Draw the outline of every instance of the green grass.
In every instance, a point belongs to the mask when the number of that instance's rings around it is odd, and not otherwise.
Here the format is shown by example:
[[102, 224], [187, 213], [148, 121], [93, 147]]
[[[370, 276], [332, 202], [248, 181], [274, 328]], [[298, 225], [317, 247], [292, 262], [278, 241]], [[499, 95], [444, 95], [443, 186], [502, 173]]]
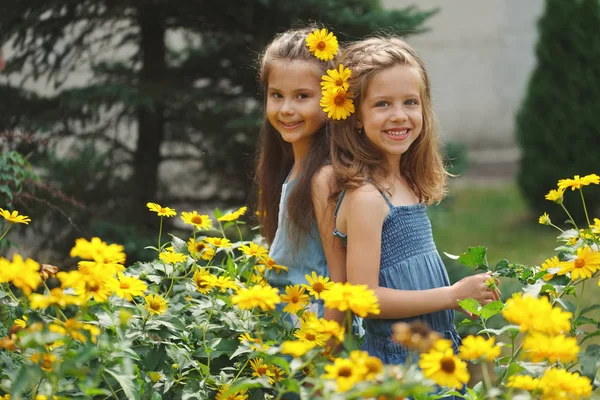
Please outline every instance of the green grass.
[[[452, 189], [449, 198], [437, 207], [433, 207], [430, 214], [435, 242], [440, 253], [460, 254], [470, 246], [487, 246], [488, 262], [492, 265], [505, 258], [510, 261], [530, 265], [538, 265], [554, 254], [554, 249], [557, 245], [556, 238], [558, 231], [551, 227], [538, 224], [536, 215], [532, 215], [527, 209], [525, 202], [515, 186], [509, 184], [505, 187], [471, 188], [467, 187]], [[447, 257], [442, 256], [446, 262]]]

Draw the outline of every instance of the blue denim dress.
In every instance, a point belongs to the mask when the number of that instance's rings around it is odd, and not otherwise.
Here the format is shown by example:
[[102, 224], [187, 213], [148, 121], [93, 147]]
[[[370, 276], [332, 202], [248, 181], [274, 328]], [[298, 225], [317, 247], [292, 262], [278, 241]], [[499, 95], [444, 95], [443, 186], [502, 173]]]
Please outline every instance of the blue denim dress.
[[[296, 243], [292, 243], [288, 233], [289, 219], [287, 215], [287, 203], [294, 181], [288, 182], [289, 175], [283, 185], [279, 207], [278, 226], [275, 237], [269, 251], [269, 256], [278, 264], [288, 268], [287, 272], [283, 271], [278, 274], [271, 273], [268, 280], [271, 285], [279, 289], [280, 293], [285, 293], [286, 285], [306, 284], [308, 282], [305, 276], [316, 272], [317, 276], [330, 277], [320, 235], [316, 221], [312, 222], [310, 233], [306, 235], [300, 246]], [[310, 311], [314, 312], [321, 318], [324, 312], [323, 302], [320, 300], [310, 305]], [[296, 321], [295, 315], [292, 320]]]
[[[426, 206], [422, 203], [406, 206], [393, 206], [385, 194], [381, 193], [390, 209], [383, 223], [382, 234], [379, 286], [402, 290], [426, 290], [450, 285], [446, 269], [433, 241], [431, 225], [426, 213]], [[363, 323], [366, 331], [361, 349], [381, 359], [384, 364], [404, 364], [408, 355], [408, 350], [392, 340], [392, 325], [399, 321], [408, 322], [418, 320], [428, 324], [430, 328], [438, 332], [445, 338], [453, 342], [454, 351], [457, 353], [461, 340], [454, 327], [454, 310], [445, 310], [404, 319], [382, 319], [366, 318]], [[347, 243], [347, 236], [336, 229], [333, 233]], [[341, 194], [334, 214], [335, 218], [346, 191]]]

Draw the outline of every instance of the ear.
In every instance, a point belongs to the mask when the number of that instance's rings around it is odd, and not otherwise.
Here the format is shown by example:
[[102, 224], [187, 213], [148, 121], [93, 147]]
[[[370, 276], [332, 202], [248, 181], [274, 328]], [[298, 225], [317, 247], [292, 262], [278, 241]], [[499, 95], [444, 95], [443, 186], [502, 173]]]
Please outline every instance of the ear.
[[362, 129], [364, 125], [363, 124], [359, 116], [357, 116], [356, 119], [356, 125], [358, 129]]

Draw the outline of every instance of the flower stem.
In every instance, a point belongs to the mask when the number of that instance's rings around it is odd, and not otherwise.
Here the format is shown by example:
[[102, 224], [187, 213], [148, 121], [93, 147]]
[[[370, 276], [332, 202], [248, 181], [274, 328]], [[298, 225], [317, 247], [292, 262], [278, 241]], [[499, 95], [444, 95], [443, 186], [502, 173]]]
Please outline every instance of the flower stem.
[[585, 214], [588, 227], [591, 225], [590, 222], [586, 205], [583, 194], [582, 188], [580, 186], [579, 190]]
[[576, 321], [579, 316], [580, 306], [582, 296], [585, 289], [585, 280], [583, 280], [582, 283], [581, 290], [577, 299], [576, 308], [574, 317]]
[[163, 218], [161, 215], [160, 219], [160, 223], [158, 239], [158, 251], [160, 254], [161, 248], [161, 239], [163, 223]]
[[484, 382], [485, 388], [486, 386], [486, 391], [490, 389], [491, 383], [491, 381], [488, 369], [487, 362], [482, 361], [480, 364], [481, 366], [482, 374]]
[[8, 227], [6, 229], [3, 233], [1, 237], [0, 235], [0, 240], [2, 240], [6, 235], [10, 229], [13, 225], [13, 223], [9, 223]]
[[579, 229], [576, 223], [571, 215], [566, 208], [562, 202], [560, 204], [563, 209], [573, 224], [578, 231]]

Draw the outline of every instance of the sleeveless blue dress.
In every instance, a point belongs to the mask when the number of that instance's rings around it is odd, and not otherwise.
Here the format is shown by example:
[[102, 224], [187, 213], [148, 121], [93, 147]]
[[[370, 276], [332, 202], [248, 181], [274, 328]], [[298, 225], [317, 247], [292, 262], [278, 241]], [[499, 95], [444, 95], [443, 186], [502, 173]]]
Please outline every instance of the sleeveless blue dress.
[[[382, 232], [379, 286], [402, 290], [426, 290], [450, 285], [448, 274], [434, 243], [430, 221], [426, 213], [426, 206], [422, 203], [406, 206], [394, 206], [385, 194], [381, 193], [390, 209], [383, 223]], [[440, 333], [443, 337], [452, 341], [454, 350], [458, 353], [458, 346], [462, 343], [454, 325], [454, 310], [444, 310], [405, 319], [387, 319], [365, 318], [363, 324], [366, 331], [361, 349], [381, 359], [384, 364], [404, 364], [408, 355], [408, 350], [391, 339], [393, 325], [399, 321], [408, 322], [418, 320], [424, 322], [432, 329]], [[347, 243], [347, 235], [336, 230], [333, 233]], [[336, 216], [346, 191], [342, 191], [334, 216]]]

